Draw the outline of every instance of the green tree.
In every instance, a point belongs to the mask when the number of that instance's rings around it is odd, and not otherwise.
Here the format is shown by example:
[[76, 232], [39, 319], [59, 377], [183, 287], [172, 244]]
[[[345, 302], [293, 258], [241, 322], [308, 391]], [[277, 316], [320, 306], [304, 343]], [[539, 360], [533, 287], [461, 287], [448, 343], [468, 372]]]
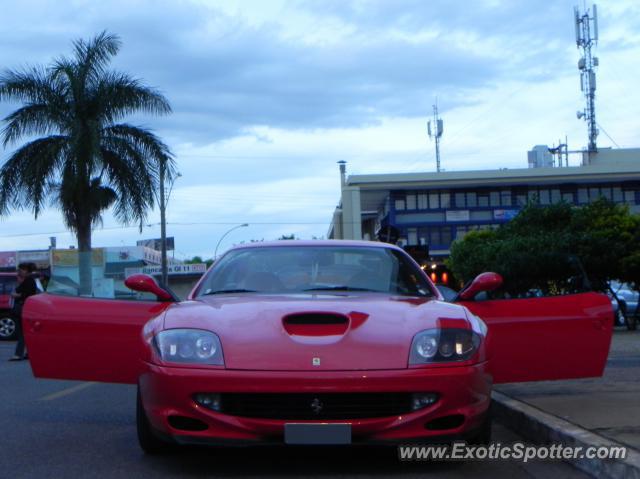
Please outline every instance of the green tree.
[[173, 157], [168, 147], [149, 130], [122, 122], [126, 116], [138, 112], [162, 115], [171, 111], [168, 101], [158, 92], [125, 73], [108, 70], [109, 61], [119, 52], [121, 42], [117, 36], [104, 32], [89, 41], [74, 41], [73, 56], [60, 58], [48, 67], [35, 67], [21, 71], [7, 70], [0, 75], [0, 100], [15, 100], [23, 105], [3, 119], [5, 126], [1, 133], [4, 148], [25, 138], [25, 143], [12, 153], [0, 169], [0, 214], [8, 214], [11, 209], [31, 209], [36, 219], [48, 202], [60, 208], [66, 225], [76, 234], [80, 261], [81, 294], [91, 293], [91, 227], [100, 224], [103, 212], [113, 206], [115, 217], [123, 223], [137, 222], [142, 227], [148, 211], [154, 205], [154, 191], [158, 187], [160, 165], [163, 164], [169, 177], [175, 172]]
[[607, 280], [618, 279], [627, 282], [637, 281], [638, 277], [633, 268], [633, 258], [640, 256], [640, 217], [630, 213], [627, 204], [615, 204], [603, 199], [601, 199], [584, 207], [575, 210], [572, 223], [572, 232], [575, 238], [575, 252], [581, 258], [590, 277], [601, 287]]
[[277, 238], [279, 240], [293, 240], [297, 239], [294, 234], [286, 235], [284, 234]]
[[506, 290], [515, 296], [533, 288], [551, 292], [571, 289], [579, 286], [575, 281], [579, 278], [582, 266], [595, 287], [602, 290], [611, 278], [626, 281], [637, 280], [640, 269], [640, 218], [630, 213], [626, 205], [616, 205], [605, 199], [601, 199], [579, 209], [564, 202], [544, 207], [532, 203], [526, 206], [513, 220], [494, 231], [469, 233], [465, 238], [452, 244], [449, 265], [455, 276], [466, 282], [484, 271], [495, 271], [503, 276]]
[[195, 256], [192, 258], [184, 261], [185, 264], [198, 264], [205, 263], [207, 267], [210, 267], [213, 263], [214, 262], [212, 258], [207, 259], [205, 260], [200, 256]]

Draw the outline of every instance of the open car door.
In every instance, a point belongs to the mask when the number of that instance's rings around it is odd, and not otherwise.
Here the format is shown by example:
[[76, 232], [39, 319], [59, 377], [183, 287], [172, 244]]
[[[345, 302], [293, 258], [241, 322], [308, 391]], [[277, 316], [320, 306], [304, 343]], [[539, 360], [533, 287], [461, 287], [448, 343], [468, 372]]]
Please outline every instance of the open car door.
[[35, 377], [122, 383], [136, 383], [140, 372], [143, 349], [141, 330], [146, 322], [161, 313], [173, 303], [168, 302], [104, 299], [40, 294], [29, 298], [23, 310], [24, 333], [31, 366]]
[[569, 295], [518, 299], [485, 300], [479, 301], [467, 300], [459, 301], [488, 325], [487, 346], [489, 361], [489, 369], [493, 376], [494, 383], [520, 382], [591, 377], [599, 377], [603, 373], [610, 346], [613, 324], [613, 311], [609, 298], [602, 294], [589, 292]]

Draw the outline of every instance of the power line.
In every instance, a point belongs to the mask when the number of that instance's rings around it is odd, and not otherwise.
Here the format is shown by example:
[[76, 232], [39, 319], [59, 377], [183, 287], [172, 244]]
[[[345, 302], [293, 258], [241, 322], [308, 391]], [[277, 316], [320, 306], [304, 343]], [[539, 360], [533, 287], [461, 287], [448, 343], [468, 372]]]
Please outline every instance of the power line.
[[[207, 225], [216, 226], [226, 226], [238, 224], [238, 220], [234, 221], [222, 222], [167, 222], [167, 225], [176, 226], [203, 226]], [[285, 225], [319, 225], [328, 226], [329, 222], [317, 222], [301, 221], [299, 222], [249, 222], [250, 225], [274, 226]], [[23, 233], [17, 233], [6, 235], [0, 235], [0, 238], [6, 238], [39, 236], [59, 234], [74, 234], [70, 231], [51, 231], [49, 232]], [[114, 230], [121, 230], [134, 228], [138, 228], [137, 224], [136, 226], [110, 227], [106, 227], [93, 230], [95, 232]], [[146, 228], [159, 227], [161, 223], [150, 223], [143, 225]], [[347, 224], [356, 224], [359, 222], [344, 222]]]
[[609, 138], [616, 147], [621, 148], [618, 144], [598, 122], [597, 124], [598, 128]]

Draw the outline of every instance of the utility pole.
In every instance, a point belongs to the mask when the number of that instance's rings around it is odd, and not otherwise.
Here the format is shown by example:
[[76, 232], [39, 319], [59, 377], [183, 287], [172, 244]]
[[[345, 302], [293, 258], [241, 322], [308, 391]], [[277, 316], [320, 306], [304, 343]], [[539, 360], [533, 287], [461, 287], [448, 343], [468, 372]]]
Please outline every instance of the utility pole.
[[427, 128], [429, 137], [434, 139], [435, 143], [436, 159], [436, 164], [437, 172], [441, 172], [440, 153], [440, 139], [443, 133], [443, 120], [438, 117], [437, 98], [436, 102], [433, 106], [433, 129], [432, 126], [432, 120], [428, 121]]
[[597, 148], [596, 139], [599, 133], [597, 128], [595, 108], [595, 98], [596, 82], [595, 67], [598, 67], [599, 62], [597, 57], [592, 56], [591, 48], [597, 44], [598, 36], [597, 8], [594, 3], [591, 16], [588, 9], [582, 15], [577, 7], [574, 8], [576, 41], [577, 47], [582, 49], [583, 53], [578, 63], [578, 67], [581, 73], [581, 89], [585, 96], [586, 102], [585, 110], [577, 112], [577, 119], [584, 118], [588, 125], [588, 152], [593, 153], [597, 152]]
[[166, 242], [166, 212], [165, 189], [166, 162], [163, 158], [160, 163], [160, 199], [161, 233], [161, 268], [162, 274], [161, 274], [163, 286], [168, 287], [167, 247]]

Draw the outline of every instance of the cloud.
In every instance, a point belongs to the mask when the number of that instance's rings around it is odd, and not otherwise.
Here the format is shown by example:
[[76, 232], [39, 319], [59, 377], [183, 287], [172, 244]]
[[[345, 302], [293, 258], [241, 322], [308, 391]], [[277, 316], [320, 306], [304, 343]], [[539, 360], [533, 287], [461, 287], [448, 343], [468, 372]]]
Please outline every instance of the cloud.
[[[126, 15], [110, 1], [106, 4], [88, 4], [79, 12], [77, 5], [63, 5], [51, 21], [60, 21], [62, 25], [68, 25], [72, 16], [80, 16], [74, 23], [84, 25], [82, 34], [76, 26], [67, 42], [107, 29], [120, 35], [125, 43], [115, 65], [163, 91], [172, 103], [175, 114], [167, 118], [147, 121], [172, 140], [201, 144], [243, 134], [250, 128], [263, 125], [292, 129], [341, 128], [361, 127], [378, 123], [381, 117], [422, 116], [433, 101], [436, 92], [446, 93], [461, 102], [465, 100], [458, 92], [488, 84], [499, 76], [501, 64], [490, 61], [491, 57], [458, 44], [428, 38], [420, 42], [391, 36], [345, 38], [339, 42], [320, 44], [305, 43], [303, 38], [291, 38], [283, 25], [271, 23], [256, 26], [243, 19], [215, 8], [184, 2], [163, 2], [161, 8], [152, 8], [157, 2], [126, 2]], [[70, 51], [69, 45], [61, 45], [60, 37], [47, 31], [39, 45], [30, 36], [24, 50], [48, 50], [52, 58]], [[48, 36], [55, 36], [55, 52], [49, 43]], [[19, 44], [29, 35], [23, 34], [17, 36]]]
[[[12, 20], [0, 42], [4, 67], [17, 68], [32, 64], [46, 64], [63, 54], [70, 55], [72, 39], [88, 38], [105, 29], [121, 36], [124, 46], [112, 65], [163, 91], [173, 106], [174, 114], [159, 118], [136, 116], [130, 121], [153, 128], [175, 151], [182, 177], [176, 182], [168, 214], [181, 251], [205, 254], [230, 225], [245, 221], [253, 227], [237, 231], [229, 241], [278, 237], [292, 232], [305, 237], [324, 234], [339, 194], [336, 160], [348, 160], [349, 174], [435, 170], [434, 152], [425, 128], [436, 95], [446, 126], [441, 148], [443, 167], [449, 170], [526, 166], [526, 150], [536, 143], [552, 143], [568, 134], [571, 148], [579, 149], [586, 141], [586, 126], [574, 117], [584, 103], [580, 92], [573, 24], [573, 0], [478, 0], [468, 3], [439, 0], [350, 1], [326, 0], [218, 1], [136, 0], [58, 2], [27, 0], [3, 4], [3, 17]], [[637, 59], [640, 42], [640, 3], [631, 1], [599, 2], [600, 42], [595, 52], [600, 58], [596, 103], [599, 123], [622, 146], [636, 146], [640, 95], [634, 85], [640, 71]], [[0, 220], [0, 247], [47, 244], [46, 232], [64, 231], [57, 212], [50, 211], [35, 224], [25, 211]], [[113, 244], [158, 235], [158, 212], [152, 211], [142, 236], [134, 229], [98, 230], [94, 244]], [[25, 233], [31, 230], [44, 232], [43, 237], [7, 238], [9, 232]], [[5, 115], [15, 106], [0, 102], [0, 115]], [[112, 217], [105, 214], [105, 227], [116, 226]], [[598, 139], [601, 147], [611, 144], [604, 134]], [[200, 225], [177, 225], [197, 221]]]

